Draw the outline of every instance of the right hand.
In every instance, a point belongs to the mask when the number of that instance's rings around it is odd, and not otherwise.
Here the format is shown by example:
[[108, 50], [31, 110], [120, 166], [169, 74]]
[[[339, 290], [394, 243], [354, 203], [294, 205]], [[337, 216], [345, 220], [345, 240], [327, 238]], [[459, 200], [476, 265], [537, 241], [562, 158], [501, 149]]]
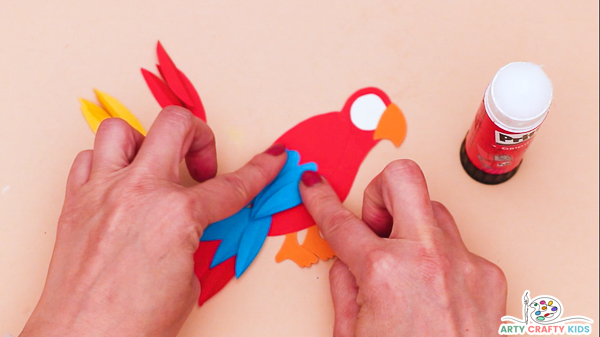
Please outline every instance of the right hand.
[[334, 336], [495, 336], [506, 308], [506, 280], [502, 271], [494, 264], [468, 251], [463, 242], [456, 224], [448, 210], [440, 203], [430, 200], [425, 180], [420, 168], [411, 160], [399, 160], [390, 164], [365, 189], [362, 220], [343, 207], [330, 185], [314, 172], [304, 174], [300, 188], [304, 204], [339, 258], [331, 268], [330, 279], [335, 315]]

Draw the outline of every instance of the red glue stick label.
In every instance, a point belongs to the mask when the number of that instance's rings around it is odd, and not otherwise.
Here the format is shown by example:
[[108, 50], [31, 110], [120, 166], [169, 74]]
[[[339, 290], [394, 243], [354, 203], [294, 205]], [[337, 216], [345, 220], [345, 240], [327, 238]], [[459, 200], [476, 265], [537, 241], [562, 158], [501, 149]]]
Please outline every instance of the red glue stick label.
[[503, 174], [511, 171], [519, 165], [525, 153], [538, 129], [538, 127], [528, 131], [520, 133], [516, 133], [505, 130], [494, 123], [490, 118], [486, 110], [484, 101], [482, 101], [477, 113], [476, 118], [466, 138], [465, 146], [466, 152], [472, 164], [482, 171], [491, 174]]

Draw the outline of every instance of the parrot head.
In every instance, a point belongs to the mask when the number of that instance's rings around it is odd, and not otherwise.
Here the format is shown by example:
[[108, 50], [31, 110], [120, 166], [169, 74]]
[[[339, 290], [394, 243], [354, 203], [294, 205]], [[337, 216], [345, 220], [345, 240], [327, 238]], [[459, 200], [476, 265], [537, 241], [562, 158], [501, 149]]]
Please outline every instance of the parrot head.
[[390, 101], [388, 95], [378, 88], [371, 87], [362, 89], [353, 94], [347, 101], [341, 112], [346, 115], [351, 121], [354, 127], [353, 133], [360, 134], [361, 138], [368, 137], [375, 142], [384, 139], [390, 140], [396, 147], [400, 146], [405, 138], [407, 129], [405, 117], [399, 107]]

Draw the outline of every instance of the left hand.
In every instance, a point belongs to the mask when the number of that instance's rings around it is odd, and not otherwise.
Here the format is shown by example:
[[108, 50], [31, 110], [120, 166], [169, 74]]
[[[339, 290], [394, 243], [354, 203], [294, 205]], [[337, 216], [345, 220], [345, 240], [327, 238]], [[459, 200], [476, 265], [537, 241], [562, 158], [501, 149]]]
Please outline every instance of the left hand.
[[[177, 334], [198, 298], [201, 289], [193, 269], [193, 256], [204, 228], [209, 224], [233, 215], [243, 207], [276, 176], [285, 163], [286, 158], [284, 146], [274, 146], [234, 173], [215, 177], [217, 168], [214, 135], [207, 125], [182, 107], [167, 107], [159, 114], [146, 139], [122, 120], [114, 118], [103, 121], [99, 128], [93, 150], [81, 152], [76, 158], [68, 178], [65, 201], [58, 225], [56, 242], [45, 286], [40, 300], [20, 336], [172, 336]], [[184, 157], [193, 179], [204, 182], [189, 189], [179, 185], [179, 164]]]

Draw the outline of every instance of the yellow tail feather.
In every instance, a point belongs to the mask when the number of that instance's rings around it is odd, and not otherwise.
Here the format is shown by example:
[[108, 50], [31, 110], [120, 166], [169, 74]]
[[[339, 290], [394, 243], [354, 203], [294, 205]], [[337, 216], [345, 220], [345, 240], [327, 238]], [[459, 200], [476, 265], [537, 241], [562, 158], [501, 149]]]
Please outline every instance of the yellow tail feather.
[[146, 131], [138, 120], [133, 113], [132, 113], [121, 103], [116, 99], [109, 95], [99, 90], [94, 89], [98, 99], [101, 104], [111, 117], [116, 117], [120, 118], [124, 120], [143, 135], [146, 135]]
[[111, 117], [106, 111], [99, 106], [90, 101], [80, 98], [81, 105], [81, 109], [82, 113], [88, 124], [94, 133], [96, 133], [99, 126], [102, 121], [107, 118]]

